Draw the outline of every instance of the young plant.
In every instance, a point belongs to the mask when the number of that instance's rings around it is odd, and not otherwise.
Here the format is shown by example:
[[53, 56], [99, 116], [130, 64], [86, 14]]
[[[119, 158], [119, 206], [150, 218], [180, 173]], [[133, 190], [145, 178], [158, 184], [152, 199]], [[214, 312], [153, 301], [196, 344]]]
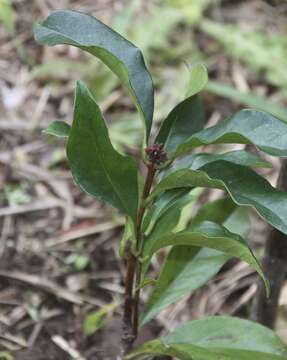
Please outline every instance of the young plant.
[[[37, 42], [48, 45], [67, 44], [77, 47], [99, 58], [115, 73], [130, 95], [142, 119], [144, 132], [141, 158], [147, 169], [144, 179], [140, 173], [136, 160], [118, 153], [112, 146], [106, 124], [100, 109], [88, 88], [80, 81], [76, 85], [73, 122], [71, 126], [63, 122], [54, 122], [47, 129], [47, 133], [67, 138], [67, 157], [74, 180], [87, 193], [114, 206], [126, 215], [125, 231], [120, 246], [120, 252], [126, 262], [125, 294], [123, 304], [123, 352], [126, 359], [148, 358], [154, 354], [173, 356], [180, 359], [206, 360], [215, 359], [229, 360], [233, 359], [282, 360], [287, 358], [287, 347], [272, 331], [253, 322], [233, 317], [215, 316], [186, 323], [165, 337], [148, 342], [137, 349], [132, 349], [140, 327], [156, 316], [159, 312], [183, 296], [207, 282], [233, 256], [246, 262], [256, 270], [263, 280], [268, 295], [269, 286], [256, 257], [244, 239], [246, 231], [246, 208], [253, 207], [264, 220], [287, 235], [287, 193], [274, 188], [251, 168], [271, 166], [267, 162], [244, 150], [221, 153], [189, 153], [193, 149], [212, 144], [227, 144], [231, 143], [252, 144], [265, 153], [275, 156], [287, 156], [287, 125], [269, 114], [254, 110], [242, 110], [214, 126], [204, 129], [204, 116], [199, 93], [207, 83], [207, 72], [204, 66], [198, 65], [192, 69], [186, 98], [171, 111], [163, 122], [153, 143], [150, 139], [153, 115], [154, 93], [152, 80], [139, 49], [108, 27], [93, 17], [74, 11], [56, 11], [49, 16], [47, 20], [34, 26], [34, 34]], [[194, 200], [194, 189], [198, 188], [217, 188], [226, 192], [227, 196], [215, 202], [204, 204], [190, 224], [183, 229], [177, 227], [183, 208]], [[150, 279], [146, 276], [152, 256], [165, 247], [171, 248], [158, 279]], [[154, 287], [141, 315], [139, 311], [141, 288], [148, 285]]]

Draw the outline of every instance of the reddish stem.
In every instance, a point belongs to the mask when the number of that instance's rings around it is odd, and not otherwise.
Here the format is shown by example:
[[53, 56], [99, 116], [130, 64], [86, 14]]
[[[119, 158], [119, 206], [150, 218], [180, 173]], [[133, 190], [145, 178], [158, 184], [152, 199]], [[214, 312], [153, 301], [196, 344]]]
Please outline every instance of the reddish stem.
[[[136, 339], [138, 332], [138, 327], [139, 309], [140, 289], [141, 275], [142, 265], [140, 259], [142, 256], [144, 241], [144, 239], [141, 232], [141, 228], [143, 217], [145, 211], [145, 207], [142, 203], [138, 213], [137, 223], [138, 253], [137, 265], [136, 278], [136, 288], [134, 301], [133, 324], [133, 333]], [[145, 200], [149, 195], [153, 182], [154, 177], [156, 172], [156, 170], [153, 164], [148, 166], [148, 173], [147, 175], [143, 193], [143, 200]]]
[[[138, 312], [140, 292], [139, 286], [141, 275], [141, 264], [139, 260], [141, 256], [143, 245], [143, 240], [141, 230], [142, 222], [145, 210], [143, 200], [147, 198], [150, 192], [156, 170], [153, 164], [149, 164], [148, 167], [148, 171], [145, 182], [141, 204], [138, 210], [136, 227], [137, 250], [139, 253], [137, 258], [132, 253], [131, 248], [129, 251], [127, 263], [127, 270], [125, 284], [124, 309], [123, 322], [123, 333], [122, 340], [125, 354], [131, 350], [133, 342], [135, 341], [138, 331]], [[136, 290], [134, 296], [134, 281], [136, 275]]]

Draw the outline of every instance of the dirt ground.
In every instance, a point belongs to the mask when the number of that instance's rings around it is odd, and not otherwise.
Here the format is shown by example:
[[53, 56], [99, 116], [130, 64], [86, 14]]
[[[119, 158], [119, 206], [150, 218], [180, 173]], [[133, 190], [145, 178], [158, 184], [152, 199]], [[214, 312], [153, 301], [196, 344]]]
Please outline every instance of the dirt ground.
[[[119, 305], [110, 315], [105, 326], [90, 336], [85, 335], [83, 328], [84, 320], [89, 313], [115, 301], [119, 303], [123, 292], [124, 265], [118, 255], [118, 243], [122, 232], [123, 216], [110, 208], [82, 193], [73, 183], [65, 160], [64, 141], [51, 139], [43, 134], [42, 130], [54, 119], [71, 121], [72, 113], [74, 79], [78, 78], [91, 79], [86, 73], [85, 63], [88, 59], [77, 50], [63, 46], [48, 49], [38, 46], [33, 39], [31, 29], [33, 21], [45, 19], [51, 10], [59, 8], [78, 9], [94, 15], [108, 23], [127, 6], [128, 1], [99, 0], [95, 1], [47, 0], [12, 0], [16, 21], [15, 34], [11, 35], [0, 25], [0, 245], [0, 360], [2, 351], [12, 354], [14, 359], [25, 360], [57, 360], [74, 359], [101, 360], [116, 359], [119, 351], [121, 320]], [[229, 314], [246, 315], [257, 289], [256, 276], [248, 266], [235, 260], [224, 267], [220, 274], [206, 286], [180, 301], [161, 314], [141, 332], [139, 343], [166, 332], [184, 320], [201, 317], [207, 314]], [[209, 71], [213, 80], [232, 82], [236, 86], [244, 86], [244, 81], [263, 95], [272, 95], [283, 107], [287, 102], [274, 85], [266, 83], [261, 72], [254, 74], [245, 68], [244, 64], [231, 58], [207, 35], [195, 28], [193, 34], [202, 53], [213, 51], [215, 60]], [[268, 18], [270, 28], [277, 26], [276, 19], [270, 20], [266, 3], [272, 3], [286, 22], [287, 6], [283, 9], [282, 1], [267, 2], [259, 1], [223, 1], [222, 22], [246, 14], [246, 5], [255, 18], [259, 14]], [[100, 101], [108, 119], [112, 124], [119, 114], [132, 112], [130, 103], [125, 93], [116, 86], [107, 98]], [[204, 98], [207, 109], [208, 122], [212, 123], [243, 105], [206, 92]], [[262, 253], [266, 230], [266, 226], [253, 215], [252, 220], [253, 229], [250, 236], [251, 243]], [[283, 295], [278, 322], [278, 329], [281, 335], [287, 339], [286, 295]], [[68, 67], [49, 69], [36, 67], [42, 64], [50, 64], [63, 59], [69, 59], [80, 64], [72, 69]], [[188, 25], [180, 23], [171, 30], [168, 46], [177, 39], [183, 30], [188, 33]], [[280, 162], [272, 160], [275, 168], [266, 175], [275, 184]], [[207, 9], [206, 16], [215, 19], [219, 17], [217, 8]], [[157, 274], [163, 255], [153, 262], [153, 272]], [[156, 72], [161, 63], [156, 57], [151, 62], [152, 70]], [[202, 196], [201, 202], [217, 194], [208, 192]], [[159, 84], [157, 94], [166, 94]], [[169, 69], [173, 68], [173, 60], [169, 60]], [[135, 153], [135, 149], [128, 146], [128, 151]], [[162, 77], [169, 78], [171, 70]], [[147, 4], [142, 2], [143, 12]], [[148, 293], [148, 288], [144, 293], [145, 298]]]

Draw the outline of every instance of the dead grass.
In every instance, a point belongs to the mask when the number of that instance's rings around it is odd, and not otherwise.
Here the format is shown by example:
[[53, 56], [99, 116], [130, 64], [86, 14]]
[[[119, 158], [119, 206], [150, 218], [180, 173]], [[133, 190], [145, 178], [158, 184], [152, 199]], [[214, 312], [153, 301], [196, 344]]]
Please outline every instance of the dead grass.
[[[43, 0], [13, 0], [16, 17], [16, 38], [11, 36], [0, 26], [0, 190], [0, 224], [1, 228], [0, 247], [0, 350], [13, 352], [16, 359], [104, 359], [115, 358], [118, 347], [120, 321], [118, 311], [109, 326], [90, 337], [84, 336], [82, 324], [87, 313], [120, 298], [123, 291], [122, 275], [124, 270], [117, 254], [117, 246], [123, 220], [120, 214], [116, 214], [108, 207], [86, 196], [73, 184], [65, 160], [63, 143], [48, 138], [40, 132], [54, 119], [71, 119], [72, 113], [73, 79], [83, 76], [83, 69], [57, 71], [57, 76], [51, 75], [35, 76], [35, 66], [69, 58], [78, 63], [87, 59], [77, 50], [61, 46], [54, 48], [41, 48], [36, 45], [31, 34], [31, 26], [34, 20], [45, 18], [51, 10], [58, 8], [76, 9], [90, 13], [109, 23], [114, 15], [124, 6], [125, 1], [99, 0], [95, 1]], [[158, 317], [158, 325], [152, 324], [145, 333], [169, 330], [183, 320], [200, 317], [209, 314], [244, 314], [256, 291], [256, 282], [252, 270], [244, 264], [233, 261], [206, 287], [172, 306]], [[242, 65], [221, 54], [217, 68], [211, 71], [219, 80], [229, 75], [237, 88], [248, 88], [247, 74]], [[210, 123], [238, 105], [206, 95]], [[117, 100], [122, 101], [121, 107], [129, 105], [121, 90], [116, 89], [103, 104], [106, 113], [117, 113]], [[253, 217], [254, 229], [251, 235], [253, 243], [260, 247], [264, 241], [265, 227]], [[278, 327], [282, 336], [286, 338], [286, 295], [284, 290], [282, 297]], [[211, 40], [203, 37], [202, 46], [209, 46]], [[276, 171], [268, 174], [273, 182], [276, 178]], [[265, 6], [263, 1], [252, 1], [258, 6]], [[246, 6], [244, 1], [238, 1], [238, 6]], [[217, 102], [217, 111], [210, 110]], [[235, 13], [229, 6], [229, 16]], [[267, 84], [257, 83], [266, 88]]]

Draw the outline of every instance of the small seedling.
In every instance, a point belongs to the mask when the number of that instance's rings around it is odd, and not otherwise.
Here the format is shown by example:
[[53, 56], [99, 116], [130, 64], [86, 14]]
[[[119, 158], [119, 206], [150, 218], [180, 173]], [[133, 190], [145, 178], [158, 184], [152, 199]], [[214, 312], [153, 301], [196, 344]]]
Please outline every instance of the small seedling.
[[[227, 144], [234, 143], [255, 145], [259, 150], [273, 156], [287, 156], [287, 124], [266, 113], [248, 109], [242, 110], [214, 126], [204, 129], [205, 118], [199, 92], [203, 90], [208, 80], [206, 68], [199, 64], [192, 69], [186, 98], [173, 109], [162, 123], [158, 133], [152, 142], [151, 135], [154, 105], [154, 90], [151, 77], [145, 65], [141, 50], [95, 18], [75, 11], [56, 11], [49, 16], [47, 20], [34, 26], [34, 34], [37, 42], [44, 45], [68, 44], [79, 48], [97, 57], [115, 73], [132, 98], [142, 120], [144, 132], [141, 158], [147, 169], [144, 179], [136, 159], [117, 152], [112, 145], [105, 120], [92, 94], [83, 82], [78, 82], [76, 86], [72, 126], [59, 122], [52, 123], [46, 131], [50, 134], [67, 138], [67, 157], [74, 180], [86, 193], [110, 204], [126, 215], [126, 224], [120, 250], [126, 264], [125, 292], [123, 304], [123, 329], [122, 333], [123, 355], [126, 359], [149, 358], [154, 354], [173, 356], [180, 359], [208, 360], [213, 359], [229, 360], [233, 359], [282, 360], [287, 358], [287, 347], [274, 332], [253, 322], [233, 317], [218, 316], [187, 322], [166, 337], [148, 342], [135, 350], [133, 345], [141, 326], [151, 320], [162, 310], [189, 292], [203, 285], [233, 256], [246, 262], [256, 270], [263, 280], [268, 295], [269, 285], [262, 271], [260, 263], [244, 239], [246, 227], [246, 210], [252, 206], [264, 220], [287, 235], [287, 193], [274, 188], [252, 168], [271, 166], [266, 161], [244, 150], [221, 153], [190, 153], [194, 149], [213, 144]], [[193, 189], [206, 187], [223, 190], [228, 196], [214, 202], [204, 204], [186, 228], [177, 230], [183, 207], [195, 201]], [[147, 274], [152, 256], [165, 247], [170, 249], [158, 279], [149, 279]], [[150, 297], [144, 306], [143, 314], [139, 314], [139, 305], [141, 301], [141, 289], [145, 286], [153, 286]]]

